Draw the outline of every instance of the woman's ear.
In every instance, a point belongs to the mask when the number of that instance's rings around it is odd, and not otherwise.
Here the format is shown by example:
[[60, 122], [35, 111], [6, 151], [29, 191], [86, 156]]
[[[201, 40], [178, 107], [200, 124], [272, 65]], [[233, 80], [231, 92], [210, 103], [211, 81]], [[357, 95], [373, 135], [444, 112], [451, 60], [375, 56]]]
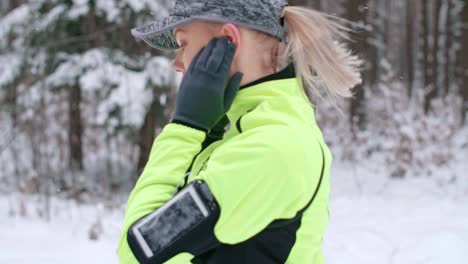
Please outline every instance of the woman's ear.
[[236, 49], [238, 49], [240, 45], [240, 33], [239, 29], [235, 25], [231, 23], [228, 23], [223, 25], [221, 35], [222, 33], [222, 36], [227, 38], [236, 45]]

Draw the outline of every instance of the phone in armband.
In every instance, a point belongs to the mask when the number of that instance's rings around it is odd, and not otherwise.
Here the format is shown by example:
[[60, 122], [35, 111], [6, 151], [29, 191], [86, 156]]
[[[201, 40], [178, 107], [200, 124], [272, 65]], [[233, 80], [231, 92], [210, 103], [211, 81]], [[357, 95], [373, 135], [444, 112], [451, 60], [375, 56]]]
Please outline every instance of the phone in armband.
[[[184, 243], [188, 243], [195, 244], [197, 236], [203, 235], [207, 228], [213, 227], [217, 220], [220, 212], [218, 204], [206, 183], [201, 180], [195, 180], [189, 184], [171, 199], [155, 211], [139, 220], [131, 226], [128, 232], [128, 242], [136, 258], [142, 263], [162, 263], [179, 253], [184, 252]], [[193, 254], [197, 252], [189, 252]]]

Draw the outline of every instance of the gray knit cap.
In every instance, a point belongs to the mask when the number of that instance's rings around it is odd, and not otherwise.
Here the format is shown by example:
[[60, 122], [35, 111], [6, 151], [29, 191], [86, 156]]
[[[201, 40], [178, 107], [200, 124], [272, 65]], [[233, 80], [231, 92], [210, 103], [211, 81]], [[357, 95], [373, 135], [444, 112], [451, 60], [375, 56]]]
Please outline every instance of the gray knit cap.
[[283, 40], [285, 32], [281, 22], [281, 18], [284, 7], [288, 5], [287, 0], [176, 0], [173, 8], [168, 17], [163, 18], [144, 26], [133, 29], [131, 32], [134, 37], [141, 39], [154, 48], [166, 50], [174, 50], [179, 48], [174, 35], [174, 27], [195, 21], [202, 21], [228, 23], [232, 23], [239, 26], [252, 29], [269, 34]]

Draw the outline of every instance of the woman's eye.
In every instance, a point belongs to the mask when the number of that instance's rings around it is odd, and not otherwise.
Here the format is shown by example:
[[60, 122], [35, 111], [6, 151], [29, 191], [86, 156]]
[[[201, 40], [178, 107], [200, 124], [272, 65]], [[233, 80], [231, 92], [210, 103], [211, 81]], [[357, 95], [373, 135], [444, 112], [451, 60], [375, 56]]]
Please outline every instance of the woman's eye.
[[179, 47], [182, 48], [186, 47], [185, 46], [185, 42], [181, 42], [179, 41], [177, 42]]

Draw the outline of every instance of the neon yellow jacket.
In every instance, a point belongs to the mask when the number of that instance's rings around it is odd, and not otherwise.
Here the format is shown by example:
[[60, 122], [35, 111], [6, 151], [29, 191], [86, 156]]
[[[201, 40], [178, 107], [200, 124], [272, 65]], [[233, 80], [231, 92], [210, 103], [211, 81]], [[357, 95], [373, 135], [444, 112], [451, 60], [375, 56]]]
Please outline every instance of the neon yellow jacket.
[[[192, 175], [189, 180], [202, 179], [207, 183], [220, 206], [221, 213], [214, 230], [215, 237], [224, 244], [232, 245], [239, 244], [254, 238], [274, 220], [293, 218], [300, 209], [304, 208], [317, 188], [323, 164], [322, 147], [325, 154], [325, 165], [322, 181], [318, 193], [310, 207], [305, 211], [295, 229], [284, 238], [280, 236], [264, 245], [274, 251], [282, 242], [288, 240], [285, 263], [323, 263], [322, 240], [328, 221], [329, 176], [332, 156], [316, 123], [314, 111], [295, 77], [262, 82], [239, 91], [227, 115], [231, 123], [231, 127], [223, 139], [215, 142], [201, 152], [201, 146], [206, 136], [204, 132], [178, 124], [167, 124], [154, 142], [148, 162], [129, 197], [118, 252], [120, 263], [131, 264], [138, 263], [127, 243], [127, 232], [130, 226], [142, 217], [154, 211], [171, 198], [175, 194], [177, 186], [195, 157], [192, 169]], [[193, 256], [187, 253], [181, 253], [165, 263], [189, 263]]]

